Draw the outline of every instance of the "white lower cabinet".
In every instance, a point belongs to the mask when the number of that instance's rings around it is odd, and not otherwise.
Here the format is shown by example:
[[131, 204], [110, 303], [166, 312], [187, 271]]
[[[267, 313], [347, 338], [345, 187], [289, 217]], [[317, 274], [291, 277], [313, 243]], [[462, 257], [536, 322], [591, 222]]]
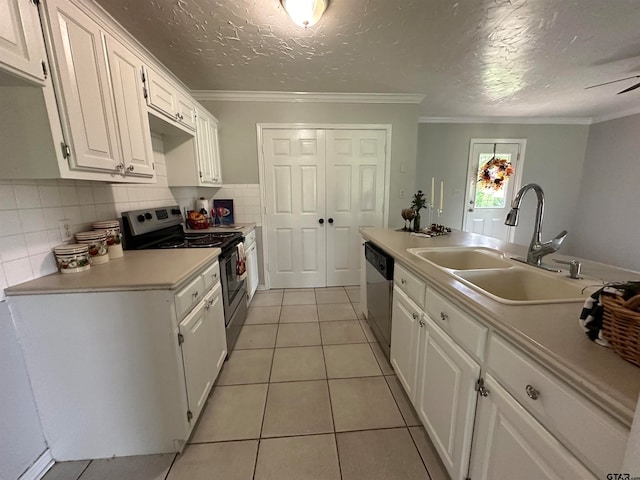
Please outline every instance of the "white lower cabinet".
[[412, 402], [416, 403], [416, 389], [418, 357], [417, 347], [420, 336], [419, 327], [424, 324], [423, 318], [424, 314], [416, 304], [401, 290], [396, 285], [393, 292], [392, 321], [391, 343], [390, 362], [398, 378]]
[[195, 425], [227, 354], [224, 318], [218, 261], [203, 267], [175, 289], [17, 295], [8, 297], [28, 371], [44, 434], [53, 457], [58, 461], [178, 452], [183, 449]]
[[484, 377], [484, 396], [479, 399], [472, 457], [469, 477], [473, 480], [494, 480], [509, 479], [530, 480], [553, 479], [595, 479], [596, 477], [590, 472], [557, 440], [537, 421], [489, 374]]
[[418, 359], [417, 394], [414, 406], [452, 479], [456, 480], [466, 478], [472, 438], [477, 394], [475, 388], [476, 382], [480, 375], [480, 365], [473, 359], [427, 316], [419, 331]]
[[184, 364], [187, 398], [189, 407], [188, 416], [197, 419], [207, 399], [216, 378], [221, 368], [227, 353], [224, 325], [224, 321], [220, 321], [224, 316], [221, 292], [221, 286], [218, 282], [216, 287], [206, 295], [202, 301], [181, 321], [179, 326], [181, 350]]
[[403, 265], [395, 264], [391, 348], [391, 364], [421, 420], [452, 480], [555, 479], [583, 479], [604, 478], [607, 474], [620, 471], [629, 429], [521, 350], [432, 288]]

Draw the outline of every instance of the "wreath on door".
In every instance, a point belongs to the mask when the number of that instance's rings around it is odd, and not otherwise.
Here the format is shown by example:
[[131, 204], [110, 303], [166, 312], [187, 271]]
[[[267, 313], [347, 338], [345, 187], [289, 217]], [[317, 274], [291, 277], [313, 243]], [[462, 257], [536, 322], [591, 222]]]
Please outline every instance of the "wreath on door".
[[494, 156], [492, 159], [487, 162], [481, 167], [478, 182], [480, 187], [486, 189], [500, 190], [504, 184], [513, 174], [515, 170], [511, 162], [505, 159], [499, 159]]

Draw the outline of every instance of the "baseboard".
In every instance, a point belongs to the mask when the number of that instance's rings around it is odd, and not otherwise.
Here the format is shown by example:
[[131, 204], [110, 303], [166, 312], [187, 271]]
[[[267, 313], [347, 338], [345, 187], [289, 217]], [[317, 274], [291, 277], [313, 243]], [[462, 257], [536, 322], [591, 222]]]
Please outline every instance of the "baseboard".
[[47, 449], [31, 466], [22, 476], [20, 476], [19, 480], [40, 480], [54, 464], [55, 462], [53, 458], [49, 449]]

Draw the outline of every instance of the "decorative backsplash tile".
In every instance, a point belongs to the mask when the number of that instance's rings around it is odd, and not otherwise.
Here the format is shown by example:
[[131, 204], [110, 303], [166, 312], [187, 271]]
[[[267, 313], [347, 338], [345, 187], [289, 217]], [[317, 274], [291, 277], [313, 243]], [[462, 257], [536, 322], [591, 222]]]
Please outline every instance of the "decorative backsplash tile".
[[261, 220], [260, 211], [260, 195], [259, 184], [226, 184], [217, 191], [213, 197], [215, 199], [234, 199], [234, 214], [236, 223], [253, 223], [260, 224]]

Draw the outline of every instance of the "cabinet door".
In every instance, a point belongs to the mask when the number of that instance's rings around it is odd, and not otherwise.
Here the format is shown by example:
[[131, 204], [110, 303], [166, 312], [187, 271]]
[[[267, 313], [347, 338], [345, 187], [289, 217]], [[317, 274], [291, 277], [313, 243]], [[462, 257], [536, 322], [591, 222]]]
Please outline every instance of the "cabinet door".
[[196, 130], [196, 112], [195, 107], [192, 101], [186, 96], [178, 92], [176, 94], [176, 116], [178, 121], [185, 126], [193, 130]]
[[40, 26], [37, 6], [34, 2], [22, 0], [0, 0], [0, 68], [26, 79], [40, 83], [44, 81], [44, 74], [42, 62], [45, 58], [43, 37]]
[[210, 157], [211, 159], [212, 178], [214, 186], [221, 186], [223, 183], [221, 170], [221, 166], [218, 137], [218, 121], [214, 118], [210, 118], [209, 127]]
[[210, 125], [210, 117], [204, 112], [198, 109], [197, 114], [197, 124], [196, 135], [199, 177], [199, 181], [201, 185], [210, 185], [214, 183], [213, 178], [213, 168], [211, 156]]
[[142, 62], [126, 48], [114, 39], [109, 37], [106, 41], [111, 81], [116, 110], [116, 116], [122, 151], [124, 173], [128, 175], [153, 177], [155, 173], [153, 166], [153, 155], [147, 109], [143, 93], [142, 68]]
[[257, 288], [259, 282], [258, 267], [256, 244], [254, 242], [247, 250], [246, 257], [247, 279], [247, 301], [250, 302]]
[[452, 479], [457, 480], [465, 478], [468, 467], [477, 394], [475, 390], [475, 385], [480, 373], [480, 366], [425, 314], [426, 327], [421, 329], [418, 351], [418, 362], [419, 366], [416, 409], [423, 422], [425, 427]]
[[86, 170], [120, 172], [117, 168], [121, 161], [117, 140], [113, 102], [110, 90], [101, 32], [97, 24], [76, 7], [62, 0], [49, 0], [44, 3], [51, 30], [53, 55], [59, 80], [57, 93], [63, 106], [61, 114], [72, 138], [71, 153], [69, 160], [71, 168]]
[[521, 480], [568, 479], [591, 479], [595, 478], [584, 466], [549, 433], [512, 397], [490, 375], [486, 375], [485, 386], [488, 390], [488, 396], [479, 398], [473, 453], [469, 476], [475, 480], [487, 480], [516, 478]]
[[205, 299], [179, 324], [179, 330], [183, 340], [182, 347], [182, 352], [189, 410], [192, 414], [192, 425], [198, 417], [205, 403], [215, 378], [214, 369], [216, 365], [211, 356], [213, 332], [214, 327], [207, 309], [208, 303], [212, 298], [212, 292]]
[[209, 359], [206, 363], [210, 362], [213, 367], [211, 374], [211, 384], [215, 381], [222, 367], [227, 355], [226, 333], [224, 315], [221, 283], [218, 283], [209, 295], [205, 299], [205, 306], [207, 321], [210, 326], [210, 350]]
[[393, 294], [392, 319], [391, 346], [390, 361], [398, 378], [412, 402], [416, 400], [417, 349], [420, 326], [424, 325], [423, 312], [408, 297], [408, 296], [395, 286]]
[[177, 101], [175, 89], [166, 79], [147, 67], [145, 67], [145, 81], [147, 88], [147, 102], [148, 106], [157, 111], [166, 115], [174, 120], [177, 120]]

